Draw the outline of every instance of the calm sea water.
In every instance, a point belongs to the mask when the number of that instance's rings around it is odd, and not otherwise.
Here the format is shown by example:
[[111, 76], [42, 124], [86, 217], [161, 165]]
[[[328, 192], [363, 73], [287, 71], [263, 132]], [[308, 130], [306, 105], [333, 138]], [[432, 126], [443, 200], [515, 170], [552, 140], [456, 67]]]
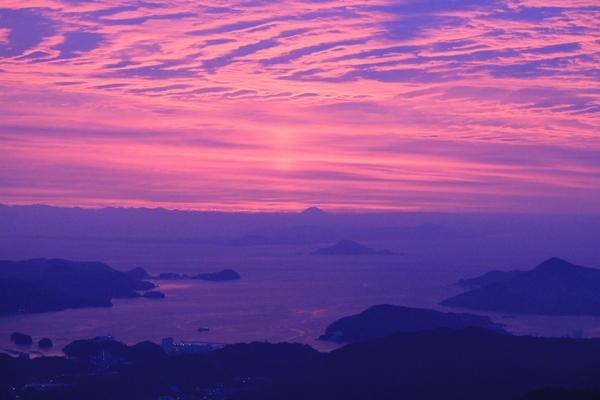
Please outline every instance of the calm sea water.
[[[511, 268], [517, 266], [498, 256], [493, 264], [487, 263], [489, 255], [467, 250], [472, 243], [456, 243], [451, 246], [414, 243], [409, 247], [406, 243], [374, 243], [373, 247], [390, 248], [399, 254], [394, 256], [338, 257], [309, 255], [313, 246], [282, 246], [238, 248], [187, 244], [61, 242], [59, 246], [51, 240], [39, 241], [35, 247], [13, 247], [15, 252], [26, 250], [33, 257], [58, 257], [85, 260], [102, 260], [120, 269], [143, 266], [153, 273], [169, 271], [194, 273], [229, 268], [237, 269], [243, 277], [240, 281], [217, 283], [194, 281], [161, 281], [159, 289], [168, 295], [164, 300], [139, 299], [115, 300], [112, 308], [89, 308], [0, 318], [0, 349], [10, 352], [22, 350], [10, 343], [9, 336], [14, 330], [30, 334], [36, 340], [47, 336], [55, 342], [55, 348], [48, 353], [57, 354], [63, 346], [74, 340], [108, 334], [130, 345], [147, 339], [158, 342], [169, 335], [176, 339], [222, 343], [261, 341], [277, 342], [288, 341], [306, 343], [326, 352], [335, 346], [316, 340], [328, 324], [340, 317], [359, 312], [372, 305], [386, 303], [453, 311], [438, 306], [438, 302], [461, 291], [453, 283], [460, 278], [474, 276], [493, 268]], [[543, 317], [488, 314], [513, 333], [549, 336], [565, 336], [582, 329], [585, 336], [600, 336], [600, 318], [584, 317]], [[197, 328], [207, 325], [211, 331], [199, 333]], [[522, 257], [523, 263], [530, 263], [529, 259]]]

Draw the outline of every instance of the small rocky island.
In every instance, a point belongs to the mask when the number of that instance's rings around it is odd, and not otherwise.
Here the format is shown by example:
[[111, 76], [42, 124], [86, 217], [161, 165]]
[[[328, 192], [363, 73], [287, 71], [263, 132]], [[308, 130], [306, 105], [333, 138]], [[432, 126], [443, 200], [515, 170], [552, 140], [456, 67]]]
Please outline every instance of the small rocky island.
[[[10, 337], [11, 341], [16, 345], [21, 346], [30, 346], [33, 344], [33, 340], [31, 336], [20, 332], [13, 332]], [[45, 350], [49, 349], [53, 347], [53, 343], [51, 339], [47, 338], [42, 338], [37, 342], [38, 348]]]
[[241, 278], [238, 272], [231, 269], [226, 269], [216, 272], [199, 274], [191, 279], [196, 279], [208, 281], [226, 281], [237, 280]]
[[53, 347], [53, 343], [51, 339], [47, 338], [43, 338], [38, 341], [38, 347], [42, 349], [49, 349]]
[[33, 341], [31, 336], [20, 332], [15, 332], [11, 334], [10, 338], [13, 343], [20, 346], [27, 346], [32, 345]]
[[144, 292], [143, 297], [153, 299], [161, 299], [165, 298], [165, 294], [159, 291], [149, 291], [145, 293]]
[[459, 329], [471, 327], [483, 328], [498, 332], [505, 332], [501, 325], [494, 323], [489, 317], [470, 314], [456, 313], [446, 313], [428, 309], [412, 308], [386, 304], [373, 306], [358, 314], [339, 319], [327, 327], [325, 333], [318, 339], [336, 342], [356, 342], [380, 338], [401, 332], [412, 332], [429, 330], [441, 328]]
[[[171, 272], [166, 272], [153, 276], [146, 273], [147, 279], [158, 280], [200, 280], [217, 282], [237, 280], [241, 278], [240, 274], [236, 271], [231, 269], [225, 269], [219, 271], [194, 275], [183, 274]], [[135, 270], [128, 271], [127, 274], [131, 276], [139, 276], [139, 270], [136, 274]]]
[[542, 263], [532, 270], [524, 272], [514, 271], [497, 275], [488, 283], [484, 282], [490, 278], [485, 276], [468, 281], [482, 285], [473, 289], [443, 301], [442, 305], [469, 309], [499, 312], [544, 315], [569, 315], [580, 316], [587, 315], [600, 316], [600, 270], [576, 265], [558, 258], [552, 258]]
[[333, 245], [319, 249], [311, 253], [317, 255], [385, 255], [394, 255], [390, 250], [376, 250], [356, 242], [352, 240], [342, 240]]

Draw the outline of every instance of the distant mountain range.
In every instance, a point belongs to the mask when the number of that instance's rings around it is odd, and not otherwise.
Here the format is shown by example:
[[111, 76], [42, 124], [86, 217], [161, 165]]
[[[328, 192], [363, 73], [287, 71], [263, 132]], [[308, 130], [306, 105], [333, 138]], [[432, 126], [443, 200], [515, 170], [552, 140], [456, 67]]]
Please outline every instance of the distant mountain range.
[[489, 317], [470, 314], [456, 313], [446, 313], [428, 309], [412, 308], [385, 304], [373, 306], [358, 314], [339, 319], [327, 327], [325, 333], [318, 339], [339, 342], [355, 342], [375, 339], [401, 332], [410, 332], [444, 328], [455, 328], [479, 327], [501, 332], [505, 332], [501, 325], [495, 324]]
[[59, 259], [34, 259], [23, 261], [0, 261], [0, 315], [57, 311], [70, 308], [91, 307], [108, 307], [112, 305], [111, 298], [131, 298], [141, 296], [138, 292], [152, 289], [156, 286], [150, 282], [134, 279], [122, 272], [117, 271], [105, 264], [98, 262], [78, 262]]
[[352, 255], [356, 256], [363, 255], [394, 255], [390, 250], [375, 250], [371, 248], [356, 242], [352, 240], [341, 240], [335, 244], [327, 247], [321, 248], [313, 252], [313, 254], [320, 255]]
[[[77, 240], [92, 240], [96, 241], [117, 240], [124, 242], [156, 241], [161, 242], [205, 243], [236, 246], [311, 244], [333, 242], [349, 235], [357, 240], [378, 239], [398, 239], [425, 240], [465, 234], [434, 221], [440, 219], [440, 214], [384, 213], [331, 213], [316, 207], [310, 207], [301, 212], [221, 212], [189, 211], [141, 208], [107, 208], [95, 209], [54, 207], [42, 205], [18, 206], [0, 205], [0, 237], [63, 238]], [[450, 222], [458, 217], [441, 216], [441, 220]]]
[[471, 309], [513, 313], [522, 313], [544, 315], [593, 315], [600, 316], [600, 269], [591, 268], [575, 265], [559, 258], [552, 258], [542, 263], [530, 271], [513, 271], [502, 273], [487, 274], [478, 278], [467, 280], [467, 284], [476, 288], [443, 301], [441, 305]]

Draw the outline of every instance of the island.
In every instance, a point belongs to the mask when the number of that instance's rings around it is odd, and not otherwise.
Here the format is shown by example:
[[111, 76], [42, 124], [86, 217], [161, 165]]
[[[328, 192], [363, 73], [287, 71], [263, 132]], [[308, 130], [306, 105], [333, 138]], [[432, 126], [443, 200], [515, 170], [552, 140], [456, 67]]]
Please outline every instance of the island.
[[318, 339], [336, 342], [356, 342], [374, 339], [400, 332], [407, 332], [420, 331], [441, 328], [455, 328], [478, 327], [500, 332], [505, 332], [501, 325], [494, 323], [489, 317], [470, 314], [456, 313], [446, 313], [428, 309], [414, 308], [385, 304], [373, 306], [358, 314], [341, 318], [327, 327], [325, 333]]
[[441, 304], [446, 306], [477, 310], [483, 310], [496, 312], [547, 315], [600, 316], [600, 270], [594, 268], [579, 266], [558, 258], [551, 258], [529, 271], [517, 273], [486, 285], [481, 286], [445, 300]]
[[149, 291], [145, 293], [144, 292], [143, 297], [153, 299], [161, 299], [165, 298], [165, 294], [163, 292], [157, 291]]
[[237, 280], [241, 278], [239, 273], [231, 269], [225, 269], [217, 272], [198, 274], [191, 279], [195, 279], [209, 281], [224, 281]]
[[333, 245], [316, 250], [311, 254], [320, 255], [390, 255], [394, 254], [389, 250], [376, 250], [356, 242], [352, 240], [341, 240]]
[[51, 339], [47, 338], [43, 338], [38, 341], [38, 347], [42, 349], [48, 349], [53, 347], [53, 343]]
[[80, 363], [89, 364], [96, 368], [105, 369], [125, 363], [140, 362], [147, 362], [151, 360], [160, 360], [166, 355], [158, 344], [147, 341], [141, 342], [132, 346], [128, 346], [110, 336], [99, 336], [92, 339], [81, 340], [77, 340], [64, 347], [63, 351], [70, 359]]
[[135, 279], [100, 262], [79, 262], [60, 259], [34, 259], [23, 261], [0, 261], [0, 315], [48, 312], [81, 307], [111, 307], [113, 298], [134, 298], [140, 296], [139, 291], [146, 291], [155, 288], [154, 284], [147, 281]]
[[32, 338], [30, 335], [24, 334], [20, 332], [15, 332], [11, 334], [10, 338], [13, 343], [17, 345], [23, 346], [27, 346], [32, 344], [33, 343]]
[[191, 279], [191, 277], [185, 274], [182, 274], [170, 272], [165, 272], [159, 274], [155, 276], [151, 276], [150, 278], [156, 280], [176, 280]]
[[161, 273], [155, 276], [150, 276], [149, 279], [158, 280], [196, 280], [213, 281], [215, 282], [220, 281], [224, 281], [237, 280], [241, 278], [240, 274], [236, 271], [231, 269], [226, 269], [214, 272], [206, 273], [202, 273], [192, 276], [187, 274], [183, 274], [171, 272], [167, 272]]

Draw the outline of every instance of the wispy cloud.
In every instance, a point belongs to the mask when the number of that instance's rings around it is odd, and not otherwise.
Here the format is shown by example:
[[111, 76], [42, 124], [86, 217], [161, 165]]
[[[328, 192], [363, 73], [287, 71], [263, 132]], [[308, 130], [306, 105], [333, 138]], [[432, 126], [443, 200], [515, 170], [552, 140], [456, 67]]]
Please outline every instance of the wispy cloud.
[[0, 9], [0, 202], [38, 202], [97, 205], [116, 204], [228, 209], [293, 208], [312, 202], [335, 207], [551, 211], [585, 210], [600, 213], [600, 68], [600, 8], [595, 0], [455, 0], [207, 1], [202, 3], [174, 0], [158, 3], [139, 0], [72, 1], [58, 0], [6, 1]]

